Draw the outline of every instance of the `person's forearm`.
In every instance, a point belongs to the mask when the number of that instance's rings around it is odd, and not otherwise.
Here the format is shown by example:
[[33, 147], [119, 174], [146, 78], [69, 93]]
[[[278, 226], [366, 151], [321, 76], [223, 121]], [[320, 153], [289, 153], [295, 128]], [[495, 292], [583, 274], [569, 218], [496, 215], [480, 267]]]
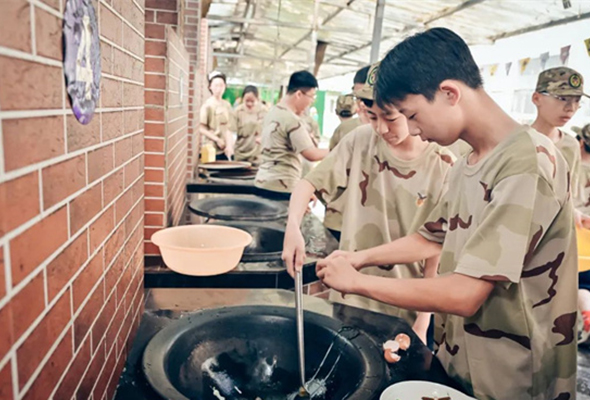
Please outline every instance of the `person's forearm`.
[[218, 138], [212, 131], [205, 127], [206, 126], [201, 125], [199, 129], [200, 133], [214, 142], [217, 143], [218, 139]]
[[316, 147], [304, 150], [301, 154], [305, 159], [311, 162], [319, 161], [326, 157], [328, 155], [329, 151], [328, 149], [320, 149]]
[[287, 227], [295, 227], [299, 229], [309, 202], [311, 197], [315, 191], [315, 187], [308, 181], [302, 178], [297, 184], [292, 192], [289, 205]]
[[481, 306], [493, 289], [495, 283], [458, 274], [454, 274], [443, 277], [418, 279], [394, 279], [362, 274], [359, 275], [351, 293], [356, 294], [399, 307], [404, 309], [422, 312], [432, 312], [447, 313], [467, 317], [472, 316]]
[[233, 148], [234, 142], [232, 134], [232, 132], [228, 130], [226, 130], [225, 133], [225, 139], [226, 147], [228, 147]]
[[417, 233], [415, 233], [380, 246], [364, 250], [358, 252], [358, 256], [363, 260], [361, 267], [370, 266], [376, 266], [396, 264], [404, 264], [416, 262], [439, 255], [441, 251], [441, 245], [437, 243], [429, 241]]

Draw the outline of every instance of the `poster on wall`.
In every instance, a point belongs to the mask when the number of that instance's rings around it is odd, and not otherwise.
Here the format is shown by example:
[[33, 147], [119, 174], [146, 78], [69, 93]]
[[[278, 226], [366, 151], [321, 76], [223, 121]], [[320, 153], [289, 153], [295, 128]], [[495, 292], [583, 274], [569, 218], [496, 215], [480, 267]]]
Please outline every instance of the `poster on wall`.
[[64, 58], [63, 63], [66, 87], [71, 106], [76, 119], [83, 124], [87, 124], [91, 121], [98, 103], [100, 93], [101, 59], [100, 46], [96, 13], [91, 0], [67, 0], [65, 8], [63, 26], [63, 52]]
[[571, 45], [569, 45], [561, 48], [560, 55], [560, 59], [562, 63], [562, 65], [567, 65], [569, 58], [570, 51]]

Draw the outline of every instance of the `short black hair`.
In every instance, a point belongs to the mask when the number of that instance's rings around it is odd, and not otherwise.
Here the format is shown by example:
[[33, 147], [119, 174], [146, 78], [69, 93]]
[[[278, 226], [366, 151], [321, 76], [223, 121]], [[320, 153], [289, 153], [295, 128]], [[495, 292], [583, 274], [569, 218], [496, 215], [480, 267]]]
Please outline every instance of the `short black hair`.
[[391, 50], [381, 62], [375, 87], [376, 101], [380, 107], [403, 99], [410, 94], [424, 95], [429, 101], [433, 100], [441, 82], [448, 79], [460, 81], [474, 89], [482, 87], [483, 83], [480, 71], [467, 45], [463, 39], [451, 30], [444, 28], [433, 28], [405, 39]]
[[586, 142], [580, 135], [576, 135], [577, 140], [582, 143], [584, 148], [585, 152], [590, 153], [590, 147]]
[[370, 66], [365, 66], [356, 72], [356, 73], [353, 80], [353, 84], [365, 84], [367, 79], [368, 71], [369, 73]]
[[339, 112], [338, 115], [343, 118], [349, 118], [353, 116], [353, 113], [349, 110], [343, 110]]
[[242, 99], [246, 94], [250, 93], [255, 94], [253, 95], [257, 98], [259, 97], [259, 93], [257, 87], [252, 85], [249, 85], [245, 87], [242, 94]]
[[366, 107], [371, 108], [372, 108], [374, 104], [374, 100], [362, 98], [360, 100], [363, 102]]
[[318, 88], [318, 83], [316, 79], [313, 74], [305, 70], [304, 70], [293, 73], [290, 78], [287, 90], [287, 94], [292, 94], [298, 91], [306, 92], [314, 88]]

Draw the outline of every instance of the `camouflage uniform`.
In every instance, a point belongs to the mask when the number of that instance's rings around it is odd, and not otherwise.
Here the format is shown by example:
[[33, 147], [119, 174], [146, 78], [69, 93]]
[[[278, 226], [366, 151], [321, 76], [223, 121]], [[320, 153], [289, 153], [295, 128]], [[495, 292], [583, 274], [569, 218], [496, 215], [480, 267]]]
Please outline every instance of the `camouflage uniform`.
[[468, 165], [465, 157], [459, 161], [449, 176], [450, 189], [419, 231], [426, 239], [443, 244], [440, 268], [440, 274], [458, 273], [472, 277], [497, 281], [493, 290], [476, 314], [468, 318], [452, 315], [445, 315], [441, 338], [437, 338], [440, 345], [438, 356], [449, 375], [462, 385], [463, 389], [479, 399], [517, 399], [538, 400], [573, 399], [576, 395], [576, 365], [577, 253], [567, 163], [549, 139], [528, 127], [523, 128], [511, 135], [475, 165]]
[[[590, 212], [590, 164], [581, 161], [581, 183], [582, 197], [583, 201], [580, 210], [589, 216]], [[590, 123], [579, 130], [578, 134], [587, 145], [590, 146]]]
[[[337, 213], [342, 219], [342, 234], [339, 249], [353, 251], [375, 247], [415, 232], [423, 223], [440, 198], [445, 187], [445, 180], [454, 160], [452, 153], [437, 144], [431, 143], [422, 154], [413, 160], [402, 160], [393, 155], [388, 144], [367, 124], [359, 127], [347, 135], [333, 151], [305, 177], [315, 188], [317, 196], [327, 205], [326, 214]], [[344, 300], [338, 292], [331, 292], [330, 300], [392, 315], [401, 316], [412, 324], [417, 314], [360, 296], [347, 295]], [[364, 268], [361, 273], [379, 276], [402, 278], [422, 278], [423, 263], [414, 263], [406, 265]]]
[[244, 103], [237, 107], [233, 114], [234, 124], [237, 134], [237, 139], [235, 145], [235, 159], [238, 161], [246, 161], [250, 162], [254, 165], [259, 165], [260, 159], [261, 145], [255, 141], [261, 136], [262, 123], [268, 110], [263, 104], [259, 102], [254, 106], [253, 110], [248, 110]]
[[[219, 137], [225, 143], [225, 133], [230, 127], [232, 111], [231, 105], [225, 100], [218, 101], [213, 97], [209, 97], [200, 109], [200, 123], [206, 126], [210, 130], [214, 132], [215, 136]], [[223, 154], [223, 149], [219, 148], [217, 144], [204, 137], [204, 143], [211, 142], [215, 148], [217, 154]]]
[[297, 182], [301, 179], [302, 169], [299, 153], [315, 146], [309, 133], [304, 124], [296, 114], [280, 104], [271, 108], [264, 119], [262, 130], [262, 142], [261, 163], [255, 181], [255, 186], [268, 190], [285, 193], [291, 193]]
[[[543, 71], [539, 75], [535, 91], [539, 93], [544, 93], [556, 96], [585, 96], [583, 89], [583, 76], [571, 68], [563, 67], [557, 67]], [[584, 202], [583, 197], [583, 191], [581, 179], [581, 163], [579, 145], [576, 139], [560, 130], [561, 138], [555, 145], [561, 151], [569, 166], [571, 172], [572, 194], [576, 208], [582, 207]]]
[[330, 151], [333, 150], [343, 137], [357, 127], [361, 125], [361, 122], [359, 118], [352, 118], [350, 117], [356, 113], [356, 101], [352, 95], [342, 95], [337, 98], [336, 112], [340, 117], [343, 112], [347, 111], [350, 116], [337, 127], [332, 136], [329, 143], [329, 147]]

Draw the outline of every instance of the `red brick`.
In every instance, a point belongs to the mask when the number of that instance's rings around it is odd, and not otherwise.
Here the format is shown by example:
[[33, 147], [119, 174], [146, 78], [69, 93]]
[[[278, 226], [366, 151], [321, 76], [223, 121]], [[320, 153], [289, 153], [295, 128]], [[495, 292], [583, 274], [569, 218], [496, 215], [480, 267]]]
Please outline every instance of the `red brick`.
[[[127, 25], [123, 25], [123, 32], [124, 38], [123, 47], [130, 52], [138, 56], [143, 58], [144, 54], [144, 38], [137, 34], [136, 31], [131, 28]], [[133, 2], [126, 1], [130, 4]], [[141, 29], [143, 32], [143, 25]]]
[[128, 213], [132, 206], [132, 193], [128, 190], [116, 201], [115, 208], [116, 224], [123, 220], [124, 216]]
[[125, 364], [126, 358], [124, 357], [120, 357], [117, 362], [113, 375], [111, 377], [107, 387], [106, 396], [107, 399], [111, 399], [114, 397], [117, 386]]
[[42, 170], [43, 193], [43, 198], [44, 210], [52, 206], [76, 192], [84, 187], [86, 183], [86, 170], [85, 155], [83, 154], [78, 156], [51, 166], [47, 167]]
[[118, 137], [123, 134], [123, 113], [119, 111], [102, 113], [102, 137], [103, 141], [107, 141]]
[[146, 168], [145, 173], [145, 181], [148, 182], [152, 182], [163, 183], [164, 181], [164, 171], [162, 170], [147, 170]]
[[31, 334], [17, 350], [18, 380], [20, 389], [28, 381], [60, 334], [61, 334], [71, 318], [70, 301], [70, 294], [67, 290]]
[[161, 185], [146, 185], [145, 188], [145, 196], [148, 197], [154, 197], [163, 198], [164, 196], [164, 187]]
[[13, 286], [18, 284], [40, 264], [64, 243], [68, 239], [67, 212], [65, 206], [39, 222], [15, 238], [10, 243], [11, 267]]
[[148, 154], [145, 157], [145, 163], [146, 167], [153, 167], [164, 168], [165, 166], [165, 159], [164, 155]]
[[123, 103], [125, 107], [140, 106], [144, 106], [144, 87], [136, 84], [125, 83], [123, 91]]
[[100, 116], [95, 114], [89, 124], [85, 125], [81, 124], [74, 116], [67, 116], [67, 146], [68, 152], [72, 152], [78, 150], [100, 143]]
[[65, 376], [57, 390], [54, 397], [56, 399], [70, 399], [74, 394], [75, 390], [83, 375], [91, 359], [90, 338], [89, 336], [80, 347], [78, 352], [76, 355]]
[[155, 20], [155, 12], [150, 10], [146, 10], [145, 13], [145, 21], [148, 22], [154, 22]]
[[108, 145], [88, 153], [88, 178], [89, 184], [101, 178], [112, 170], [114, 166], [114, 149], [113, 145]]
[[145, 41], [145, 55], [148, 56], [154, 56], [165, 57], [166, 55], [167, 49], [166, 42], [149, 41]]
[[[36, 171], [26, 175], [0, 184], [0, 214], [0, 236], [2, 236], [39, 214], [40, 210], [39, 201], [39, 181], [38, 172]], [[0, 282], [0, 298], [4, 296], [3, 279]]]
[[124, 111], [123, 115], [124, 125], [124, 130], [125, 134], [136, 132], [143, 129], [144, 125], [144, 115], [143, 110], [131, 110], [129, 111]]
[[133, 25], [138, 31], [143, 32], [144, 30], [144, 19], [145, 19], [144, 15], [139, 8], [135, 5], [133, 1], [123, 1], [122, 12], [123, 18]]
[[123, 23], [121, 19], [107, 8], [101, 4], [100, 7], [100, 34], [118, 45], [122, 45], [122, 25]]
[[127, 187], [137, 179], [142, 173], [143, 169], [141, 165], [141, 158], [137, 158], [125, 166], [125, 187]]
[[165, 25], [154, 24], [148, 23], [149, 24], [145, 24], [145, 35], [146, 39], [160, 39], [164, 40], [165, 38]]
[[[125, 238], [124, 225], [121, 225], [115, 232], [107, 241], [105, 245], [105, 266], [109, 266], [113, 260], [115, 256], [121, 249], [124, 243]], [[112, 287], [108, 281], [107, 282], [107, 287]]]
[[[4, 249], [1, 245], [0, 248], [0, 301], [6, 294], [6, 288], [5, 271], [4, 250]], [[1, 236], [4, 233], [0, 233]], [[0, 355], [0, 359], [2, 358]]]
[[112, 205], [94, 222], [90, 225], [90, 250], [91, 254], [97, 249], [111, 232], [114, 228], [114, 211]]
[[145, 123], [145, 136], [160, 137], [164, 137], [165, 135], [165, 125], [162, 123]]
[[6, 1], [2, 6], [2, 13], [0, 13], [0, 24], [3, 28], [0, 32], [0, 45], [24, 51], [28, 53], [31, 51], [31, 37], [30, 14], [30, 7], [27, 1], [23, 0]]
[[[121, 252], [116, 258], [110, 267], [106, 272], [105, 279], [105, 284], [107, 288], [113, 289], [117, 287], [117, 283], [123, 274], [126, 261], [123, 254]], [[117, 299], [123, 295], [113, 291], [114, 298]], [[119, 303], [117, 300], [116, 304], [118, 307]], [[120, 328], [120, 323], [116, 329]], [[108, 340], [106, 341], [109, 343], [112, 341]]]
[[0, 399], [7, 400], [12, 400], [15, 398], [13, 397], [12, 378], [11, 364], [9, 361], [0, 371]]
[[102, 208], [102, 185], [99, 183], [86, 191], [76, 198], [70, 203], [70, 231], [73, 235], [79, 230], [99, 212]]
[[118, 74], [114, 72], [114, 69], [117, 64], [113, 63], [113, 51], [119, 51], [115, 49], [110, 45], [101, 39], [100, 45], [101, 51], [101, 68], [103, 73], [107, 73], [111, 74], [118, 75]]
[[98, 399], [102, 399], [107, 389], [107, 385], [115, 367], [116, 361], [116, 352], [114, 348], [109, 355], [101, 372], [97, 380], [96, 385], [93, 392], [93, 398]]
[[178, 23], [178, 14], [175, 12], [169, 12], [157, 11], [156, 14], [156, 22], [161, 23], [175, 25], [179, 24]]
[[103, 264], [104, 260], [103, 253], [99, 251], [87, 265], [73, 283], [72, 288], [74, 311], [75, 313], [91, 291], [92, 289], [99, 280], [104, 272], [104, 268]]
[[[138, 155], [139, 154], [144, 152], [144, 137], [143, 133], [139, 133], [133, 136], [132, 137], [132, 156], [134, 157]], [[140, 157], [141, 162], [143, 168], [143, 159], [144, 158]]]
[[50, 302], [62, 289], [78, 271], [88, 258], [88, 243], [86, 230], [63, 250], [47, 267], [46, 273], [47, 277], [48, 297]]
[[163, 153], [164, 151], [164, 140], [159, 139], [145, 138], [145, 151], [148, 152], [158, 152]]
[[146, 199], [145, 202], [145, 207], [146, 211], [159, 212], [163, 212], [164, 210], [164, 200], [150, 199]]
[[[0, 56], [0, 85], [2, 89], [0, 92], [0, 101], [3, 111], [16, 110], [49, 109], [62, 109], [62, 69], [33, 62]], [[35, 81], [35, 85], [30, 83]]]
[[145, 120], [155, 121], [159, 121], [163, 122], [164, 120], [164, 110], [161, 108], [146, 108], [145, 111]]
[[122, 106], [122, 82], [111, 79], [103, 78], [101, 80], [101, 99], [102, 107], [112, 107], [116, 108]]
[[100, 343], [100, 347], [90, 365], [85, 375], [82, 380], [81, 384], [77, 391], [75, 396], [77, 400], [85, 400], [89, 399], [97, 379], [100, 371], [105, 362], [105, 356], [104, 343]]
[[35, 12], [36, 25], [35, 28], [37, 53], [40, 55], [55, 59], [62, 60], [62, 20], [40, 8], [36, 7]]
[[84, 338], [90, 329], [96, 318], [101, 308], [104, 301], [104, 284], [100, 283], [94, 290], [76, 318], [74, 322], [74, 338], [76, 349], [80, 346]]
[[[113, 292], [106, 302], [104, 307], [97, 318], [92, 330], [92, 342], [96, 347], [96, 344], [100, 343], [106, 332], [110, 322], [113, 318], [115, 314], [116, 308], [116, 297]], [[107, 346], [111, 346], [115, 343], [110, 343], [107, 341]]]
[[110, 204], [122, 191], [124, 186], [124, 170], [125, 169], [121, 168], [115, 172], [108, 177], [104, 181], [104, 190], [103, 188], [104, 204], [106, 205]]
[[[0, 308], [0, 323], [3, 328], [2, 335], [0, 335], [0, 359], [3, 359], [10, 350], [16, 338], [14, 335], [13, 320], [13, 307], [11, 303], [7, 303], [4, 307]], [[34, 319], [43, 309], [42, 307], [41, 310], [30, 310], [31, 314], [38, 313], [32, 318]]]
[[145, 87], [147, 88], [156, 89], [160, 89], [165, 90], [166, 88], [166, 76], [162, 75], [145, 75]]
[[163, 226], [164, 224], [164, 219], [162, 214], [147, 214], [145, 215], [145, 219], [144, 221], [146, 226]]
[[158, 58], [146, 57], [145, 62], [145, 72], [165, 73], [165, 60], [161, 58]]
[[156, 9], [173, 10], [173, 11], [177, 10], [177, 6], [176, 1], [164, 0], [146, 0], [145, 7], [151, 9]]
[[115, 143], [115, 166], [118, 167], [128, 161], [132, 156], [132, 141], [129, 137], [119, 141]]
[[[11, 119], [2, 121], [5, 167], [7, 171], [13, 170], [55, 157], [64, 154], [65, 150], [64, 142], [63, 121], [62, 116], [55, 116], [51, 117], [28, 118], [18, 119]], [[22, 150], [27, 148], [27, 152]]]
[[47, 362], [43, 367], [39, 375], [35, 380], [31, 388], [26, 393], [22, 400], [36, 400], [47, 399], [57, 384], [72, 358], [72, 339], [71, 328], [67, 333], [57, 347]]

